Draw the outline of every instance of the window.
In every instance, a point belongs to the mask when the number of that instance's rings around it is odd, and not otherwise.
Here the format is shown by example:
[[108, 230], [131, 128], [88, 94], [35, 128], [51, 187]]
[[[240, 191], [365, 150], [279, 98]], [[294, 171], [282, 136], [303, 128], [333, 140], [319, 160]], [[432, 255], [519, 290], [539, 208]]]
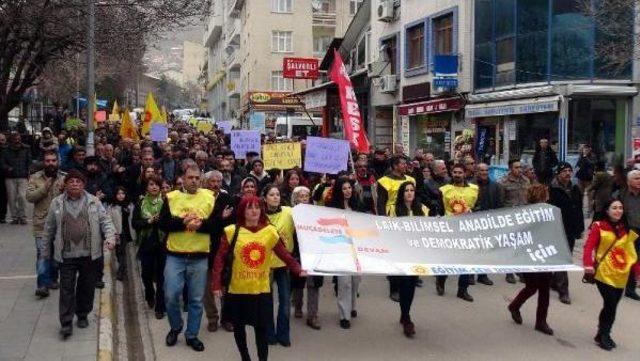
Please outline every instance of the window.
[[353, 16], [356, 14], [359, 8], [362, 4], [364, 0], [349, 0], [349, 3], [350, 15]]
[[425, 28], [423, 23], [407, 29], [406, 33], [407, 49], [406, 60], [407, 68], [410, 69], [416, 68], [424, 66], [425, 62], [425, 48], [424, 39]]
[[389, 69], [389, 74], [393, 75], [397, 74], [398, 52], [397, 54], [397, 36], [392, 36], [381, 41], [381, 46], [382, 50], [380, 56], [384, 58], [382, 59], [390, 64], [386, 67]]
[[315, 13], [331, 13], [335, 12], [331, 5], [331, 1], [329, 0], [312, 0], [312, 11]]
[[332, 37], [328, 36], [318, 36], [320, 37], [316, 37], [313, 39], [314, 49], [313, 47], [314, 56], [318, 58], [323, 58], [327, 51], [332, 40]]
[[272, 52], [293, 52], [292, 45], [292, 31], [272, 31]]
[[291, 91], [292, 87], [292, 79], [287, 79], [283, 78], [283, 71], [271, 71], [271, 90], [276, 91]]
[[433, 20], [434, 43], [434, 47], [435, 55], [449, 55], [453, 54], [454, 50], [453, 43], [453, 13], [437, 18]]
[[291, 13], [292, 11], [292, 4], [293, 0], [272, 0], [272, 12], [281, 13]]
[[493, 86], [493, 50], [494, 46], [493, 39], [493, 25], [494, 21], [493, 10], [493, 0], [476, 0], [475, 7], [475, 22], [474, 40], [475, 44], [474, 59], [474, 83], [476, 89], [487, 88]]

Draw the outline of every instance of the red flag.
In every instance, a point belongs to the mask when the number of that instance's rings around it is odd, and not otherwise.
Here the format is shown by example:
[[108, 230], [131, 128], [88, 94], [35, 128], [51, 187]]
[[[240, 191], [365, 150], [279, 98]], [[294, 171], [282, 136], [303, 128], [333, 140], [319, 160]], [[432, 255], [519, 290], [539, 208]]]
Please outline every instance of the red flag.
[[344, 125], [343, 125], [345, 137], [359, 152], [365, 153], [369, 153], [369, 142], [367, 138], [364, 126], [354, 90], [350, 79], [347, 73], [342, 59], [338, 51], [334, 49], [334, 60], [330, 75], [331, 80], [338, 86], [341, 103], [342, 115]]

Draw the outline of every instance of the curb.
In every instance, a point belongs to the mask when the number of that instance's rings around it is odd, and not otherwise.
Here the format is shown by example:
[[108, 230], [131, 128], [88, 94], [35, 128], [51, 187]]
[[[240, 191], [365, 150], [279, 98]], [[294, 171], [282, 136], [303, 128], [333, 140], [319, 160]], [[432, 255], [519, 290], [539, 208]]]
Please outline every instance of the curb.
[[152, 338], [150, 323], [151, 322], [147, 306], [144, 300], [142, 280], [140, 276], [141, 269], [137, 257], [138, 248], [132, 244], [131, 244], [127, 253], [128, 255], [128, 265], [133, 277], [132, 289], [135, 299], [135, 305], [141, 340], [142, 352], [141, 356], [147, 361], [156, 359], [155, 347]]
[[113, 328], [114, 330], [115, 317], [113, 305], [114, 298], [113, 279], [113, 263], [111, 250], [104, 250], [104, 275], [103, 280], [105, 287], [101, 290], [98, 317], [98, 346], [97, 361], [114, 361], [113, 353], [114, 345]]

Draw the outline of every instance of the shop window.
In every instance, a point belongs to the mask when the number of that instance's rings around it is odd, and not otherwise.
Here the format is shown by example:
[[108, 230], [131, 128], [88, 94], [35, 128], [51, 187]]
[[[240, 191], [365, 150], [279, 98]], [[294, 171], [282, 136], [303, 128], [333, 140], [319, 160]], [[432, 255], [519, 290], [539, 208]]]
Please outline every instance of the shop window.
[[407, 69], [413, 69], [425, 66], [425, 29], [424, 22], [406, 29], [406, 65]]
[[591, 73], [591, 64], [594, 39], [593, 34], [593, 22], [590, 18], [586, 16], [579, 2], [572, 0], [553, 0], [551, 31], [551, 80], [563, 80], [582, 79], [589, 78]]
[[387, 67], [390, 74], [394, 75], [397, 74], [398, 55], [397, 46], [397, 35], [392, 36], [387, 38], [382, 39], [380, 43], [381, 45], [381, 53], [382, 58], [390, 64]]
[[435, 55], [450, 55], [454, 53], [454, 48], [453, 44], [454, 40], [453, 35], [453, 13], [437, 18], [433, 20], [434, 44], [434, 51]]
[[519, 0], [517, 9], [516, 68], [516, 83], [522, 83], [546, 81], [548, 78], [548, 70], [547, 66], [548, 60], [548, 0]]

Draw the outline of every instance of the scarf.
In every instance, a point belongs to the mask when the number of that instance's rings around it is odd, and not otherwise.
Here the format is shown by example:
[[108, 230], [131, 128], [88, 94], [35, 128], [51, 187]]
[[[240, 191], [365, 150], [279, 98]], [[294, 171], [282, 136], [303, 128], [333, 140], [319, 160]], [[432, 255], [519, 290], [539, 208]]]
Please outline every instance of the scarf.
[[143, 198], [141, 204], [141, 214], [144, 219], [149, 219], [156, 215], [158, 215], [160, 212], [164, 203], [161, 195], [155, 196], [157, 197], [153, 197], [147, 194]]

